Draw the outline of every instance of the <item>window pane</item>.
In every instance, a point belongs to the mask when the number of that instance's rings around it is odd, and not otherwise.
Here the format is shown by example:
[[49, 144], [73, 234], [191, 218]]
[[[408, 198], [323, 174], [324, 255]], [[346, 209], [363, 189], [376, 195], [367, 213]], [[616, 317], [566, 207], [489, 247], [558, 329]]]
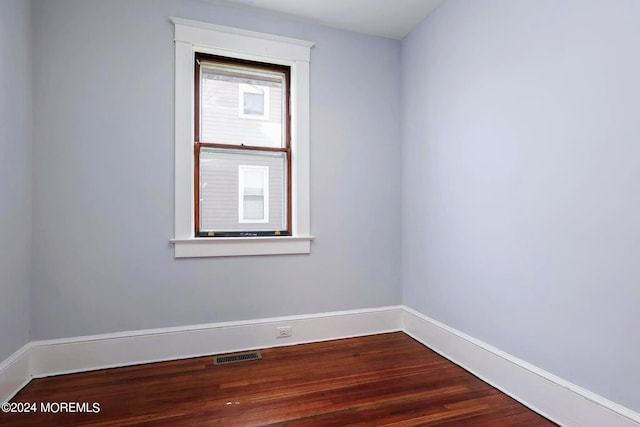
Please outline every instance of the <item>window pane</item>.
[[287, 201], [286, 196], [287, 161], [286, 153], [209, 148], [201, 147], [200, 152], [200, 196], [199, 213], [201, 232], [214, 231], [224, 232], [239, 231], [269, 231], [286, 230]]
[[261, 171], [257, 170], [244, 170], [244, 182], [245, 194], [262, 195], [264, 186], [264, 175]]
[[248, 68], [201, 62], [200, 103], [200, 142], [223, 144], [271, 147], [285, 147], [284, 136], [286, 109], [286, 103], [284, 74], [276, 71], [258, 71]]
[[253, 93], [245, 92], [243, 95], [243, 102], [244, 100], [243, 111], [244, 115], [265, 116], [265, 93]]
[[269, 166], [243, 165], [238, 166], [239, 172], [239, 195], [240, 199], [239, 208], [239, 215], [238, 219], [240, 223], [269, 223], [269, 190], [268, 186], [269, 176]]
[[243, 200], [243, 213], [242, 217], [244, 221], [260, 221], [264, 220], [264, 196], [260, 195], [261, 196], [247, 195], [245, 193]]

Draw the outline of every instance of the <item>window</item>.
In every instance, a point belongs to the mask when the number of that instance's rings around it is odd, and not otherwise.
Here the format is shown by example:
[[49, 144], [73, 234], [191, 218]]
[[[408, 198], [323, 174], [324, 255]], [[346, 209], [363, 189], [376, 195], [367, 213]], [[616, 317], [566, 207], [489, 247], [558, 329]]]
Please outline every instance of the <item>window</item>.
[[266, 166], [255, 166], [239, 165], [239, 186], [238, 223], [269, 223], [269, 168]]
[[[174, 245], [176, 258], [189, 257], [258, 255], [310, 253], [310, 232], [309, 159], [309, 66], [311, 42], [171, 17], [175, 30], [175, 229], [171, 241]], [[235, 92], [224, 94], [232, 86]]]
[[195, 237], [234, 237], [291, 236], [291, 185], [289, 187], [291, 164], [289, 105], [290, 95], [290, 67], [281, 65], [196, 53], [195, 57], [194, 104], [195, 194], [194, 201]]

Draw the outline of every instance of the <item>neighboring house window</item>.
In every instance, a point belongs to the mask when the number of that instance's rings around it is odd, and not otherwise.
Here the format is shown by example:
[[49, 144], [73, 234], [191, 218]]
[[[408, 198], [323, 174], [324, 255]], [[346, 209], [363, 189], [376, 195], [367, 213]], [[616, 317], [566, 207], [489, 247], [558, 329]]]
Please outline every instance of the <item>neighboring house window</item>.
[[[177, 18], [170, 18], [175, 26], [175, 233], [171, 241], [175, 245], [175, 258], [196, 257], [310, 253], [310, 231], [309, 68], [311, 42]], [[232, 87], [235, 92], [224, 92]]]
[[239, 117], [244, 118], [254, 119], [269, 120], [270, 116], [270, 100], [269, 87], [246, 84], [239, 84]]
[[238, 218], [238, 223], [269, 223], [269, 167], [265, 166], [255, 166], [239, 165], [239, 203], [238, 209], [239, 213]]
[[197, 53], [195, 57], [194, 106], [195, 187], [194, 208], [195, 237], [291, 236], [290, 173], [291, 169], [290, 124], [289, 119], [290, 67], [276, 64], [270, 64]]

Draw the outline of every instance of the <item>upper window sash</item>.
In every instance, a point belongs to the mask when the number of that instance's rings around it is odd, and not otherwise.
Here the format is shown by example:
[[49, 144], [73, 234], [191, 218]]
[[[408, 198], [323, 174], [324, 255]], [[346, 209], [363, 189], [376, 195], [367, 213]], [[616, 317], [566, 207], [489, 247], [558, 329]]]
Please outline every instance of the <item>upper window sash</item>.
[[[290, 146], [290, 99], [291, 67], [278, 64], [242, 60], [197, 52], [195, 65], [196, 73], [194, 97], [196, 98], [195, 107], [195, 142], [200, 142], [244, 146], [257, 146], [281, 148]], [[207, 109], [210, 115], [216, 106], [206, 102], [206, 95], [216, 86], [221, 90], [229, 92], [230, 88], [227, 84], [238, 84], [238, 109], [236, 117], [240, 120], [245, 121], [248, 128], [261, 129], [263, 139], [248, 138], [232, 133], [226, 133], [219, 127], [213, 127], [204, 118]], [[244, 111], [244, 102], [246, 93], [262, 95], [263, 115], [253, 114]], [[275, 126], [265, 128], [265, 122]], [[237, 126], [246, 126], [237, 122]], [[278, 106], [274, 100], [280, 101]], [[221, 114], [230, 114], [226, 111]], [[235, 120], [229, 116], [229, 120]]]

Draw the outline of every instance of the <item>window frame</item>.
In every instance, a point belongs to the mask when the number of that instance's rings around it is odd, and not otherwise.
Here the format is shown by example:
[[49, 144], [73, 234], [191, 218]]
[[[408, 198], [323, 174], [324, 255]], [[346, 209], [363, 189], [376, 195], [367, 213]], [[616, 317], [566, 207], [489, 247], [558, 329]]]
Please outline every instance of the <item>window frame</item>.
[[[174, 237], [170, 240], [174, 246], [175, 258], [287, 254], [299, 254], [310, 253], [312, 236], [310, 232], [309, 85], [309, 67], [312, 42], [172, 17], [174, 28], [175, 66], [175, 164]], [[194, 65], [196, 52], [243, 60], [284, 65], [291, 68], [291, 98], [290, 102], [291, 126], [290, 184], [291, 188], [290, 236], [265, 236], [202, 238], [196, 238], [194, 230], [194, 121]]]

